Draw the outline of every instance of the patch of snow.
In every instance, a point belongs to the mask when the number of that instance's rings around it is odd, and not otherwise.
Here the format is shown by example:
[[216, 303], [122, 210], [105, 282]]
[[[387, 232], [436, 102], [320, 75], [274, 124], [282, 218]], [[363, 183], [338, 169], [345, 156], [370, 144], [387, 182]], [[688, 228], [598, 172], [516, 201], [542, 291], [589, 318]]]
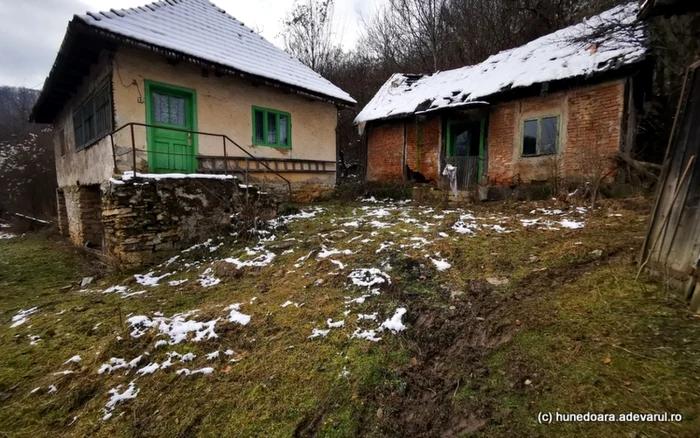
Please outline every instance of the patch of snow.
[[140, 390], [135, 387], [135, 383], [132, 381], [123, 393], [119, 393], [119, 389], [120, 389], [122, 385], [118, 385], [117, 387], [110, 390], [109, 393], [111, 395], [110, 399], [106, 404], [104, 410], [105, 416], [104, 414], [103, 420], [107, 420], [112, 417], [112, 412], [117, 404], [122, 402], [128, 400], [136, 398]]
[[376, 321], [378, 317], [378, 314], [376, 313], [372, 313], [374, 314], [358, 314], [358, 321], [363, 320], [369, 320]]
[[194, 360], [197, 356], [194, 353], [190, 352], [180, 356], [176, 353], [172, 355], [175, 356], [175, 355], [179, 356], [180, 363], [181, 362], [190, 362]]
[[310, 339], [314, 339], [320, 337], [327, 337], [330, 331], [330, 329], [324, 330], [315, 328], [312, 330], [312, 334], [307, 338]]
[[154, 174], [136, 172], [136, 174], [132, 171], [125, 171], [121, 177], [121, 181], [129, 181], [135, 177], [137, 178], [157, 180], [168, 179], [218, 179], [222, 180], [237, 179], [235, 176], [228, 175], [208, 174], [199, 174], [195, 173], [191, 174], [174, 173]]
[[398, 308], [392, 318], [385, 321], [380, 325], [379, 332], [386, 329], [390, 331], [395, 334], [406, 329], [406, 326], [402, 322], [402, 316], [408, 311], [404, 308]]
[[452, 227], [453, 230], [458, 233], [461, 234], [476, 235], [475, 230], [479, 230], [479, 226], [475, 222], [469, 223], [462, 221], [464, 220], [458, 220]]
[[217, 350], [213, 352], [208, 354], [205, 356], [207, 360], [213, 360], [219, 358], [220, 354], [220, 352], [221, 351]]
[[342, 251], [337, 249], [333, 249], [329, 250], [324, 246], [322, 246], [322, 250], [318, 253], [317, 258], [324, 259], [334, 255], [352, 255], [353, 253], [352, 251], [348, 250], [344, 250]]
[[382, 340], [380, 336], [379, 338], [375, 330], [365, 330], [357, 329], [350, 338], [356, 338], [368, 340], [372, 342], [378, 342]]
[[265, 252], [257, 257], [251, 260], [245, 260], [243, 261], [238, 258], [228, 258], [223, 261], [235, 265], [238, 270], [245, 267], [264, 267], [269, 265], [273, 260], [276, 256], [273, 252], [265, 250]]
[[69, 364], [72, 363], [79, 363], [81, 360], [81, 356], [77, 355], [75, 355], [67, 360], [63, 365]]
[[435, 266], [438, 271], [444, 271], [450, 268], [451, 268], [452, 265], [445, 260], [443, 259], [437, 260], [439, 259], [434, 259], [429, 257], [431, 261]]
[[209, 267], [200, 275], [199, 282], [203, 287], [211, 287], [217, 285], [222, 281], [220, 279], [215, 277], [213, 272], [213, 268]]
[[559, 222], [559, 223], [562, 227], [570, 229], [579, 229], [584, 228], [585, 225], [584, 222], [572, 221], [573, 220], [564, 219]]
[[370, 288], [374, 286], [386, 283], [387, 284], [391, 284], [390, 276], [376, 268], [364, 268], [360, 269], [357, 269], [351, 272], [348, 277], [355, 286]]
[[30, 308], [21, 310], [15, 315], [11, 318], [12, 323], [9, 328], [14, 328], [19, 326], [25, 323], [29, 320], [29, 316], [37, 312], [39, 308], [37, 307]]
[[381, 243], [379, 248], [376, 251], [376, 253], [379, 253], [395, 244], [394, 242], [386, 241], [388, 242]]
[[337, 328], [342, 327], [345, 325], [345, 321], [343, 320], [335, 322], [334, 323], [332, 318], [330, 318], [327, 320], [327, 324], [329, 328]]
[[158, 362], [154, 362], [136, 371], [136, 374], [141, 375], [145, 375], [152, 374], [160, 368], [160, 364], [156, 363]]
[[162, 334], [167, 335], [170, 339], [169, 344], [174, 345], [186, 341], [191, 333], [194, 335], [192, 341], [197, 342], [204, 340], [213, 339], [218, 337], [214, 331], [214, 329], [219, 319], [215, 319], [210, 321], [201, 322], [187, 319], [193, 312], [183, 314], [176, 314], [169, 318], [161, 316], [155, 316], [151, 318], [143, 315], [133, 316], [127, 319], [127, 323], [132, 327], [131, 337], [138, 338], [144, 335], [149, 329], [156, 328]]
[[238, 323], [242, 325], [246, 325], [251, 321], [251, 316], [240, 313], [240, 308], [242, 304], [238, 303], [230, 306], [224, 309], [230, 311], [228, 319], [230, 322], [234, 322]]
[[[168, 282], [168, 285], [172, 287], [178, 286], [183, 284], [189, 281], [189, 279], [181, 279], [179, 280], [173, 280]], [[200, 281], [201, 283], [201, 280]]]
[[139, 274], [133, 275], [137, 283], [144, 286], [149, 286], [154, 287], [159, 285], [159, 281], [167, 277], [175, 274], [175, 272], [169, 273], [164, 274], [160, 276], [154, 276], [155, 270], [145, 274]]
[[206, 375], [211, 374], [214, 372], [214, 368], [210, 367], [206, 367], [197, 370], [191, 371], [189, 369], [185, 368], [181, 369], [176, 372], [176, 374], [189, 376], [190, 375], [201, 374]]
[[143, 356], [140, 355], [133, 359], [132, 361], [128, 362], [121, 358], [111, 358], [108, 363], [102, 364], [98, 371], [98, 374], [102, 374], [106, 372], [111, 374], [114, 371], [120, 369], [130, 369], [135, 367], [142, 360]]

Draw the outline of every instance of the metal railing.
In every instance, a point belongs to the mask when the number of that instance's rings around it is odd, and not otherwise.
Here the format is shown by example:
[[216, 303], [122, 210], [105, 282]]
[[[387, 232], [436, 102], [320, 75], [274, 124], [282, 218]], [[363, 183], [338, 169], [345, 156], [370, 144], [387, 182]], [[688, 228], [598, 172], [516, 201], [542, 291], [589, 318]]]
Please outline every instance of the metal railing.
[[[291, 198], [292, 194], [292, 186], [290, 181], [266, 163], [267, 159], [256, 157], [226, 135], [221, 134], [190, 130], [172, 127], [167, 127], [136, 122], [129, 122], [120, 127], [108, 134], [110, 138], [114, 164], [116, 169], [118, 161], [118, 155], [115, 145], [114, 136], [119, 133], [128, 128], [130, 132], [131, 148], [131, 167], [136, 178], [138, 168], [137, 161], [137, 155], [136, 138], [134, 127], [142, 127], [148, 129], [157, 129], [185, 133], [205, 137], [217, 138], [221, 139], [223, 150], [224, 174], [226, 175], [235, 173], [244, 175], [246, 186], [249, 182], [249, 171], [238, 168], [229, 168], [229, 160], [243, 159], [250, 160], [257, 163], [259, 169], [261, 166], [266, 172], [268, 171], [286, 183]], [[151, 157], [158, 154], [162, 154], [172, 157], [187, 157], [196, 159], [198, 158], [194, 153], [187, 154], [155, 151], [147, 149], [137, 149]], [[227, 143], [229, 143], [242, 152], [244, 156], [229, 155], [228, 150]], [[199, 170], [198, 164], [195, 173]], [[148, 167], [151, 168], [151, 162]]]

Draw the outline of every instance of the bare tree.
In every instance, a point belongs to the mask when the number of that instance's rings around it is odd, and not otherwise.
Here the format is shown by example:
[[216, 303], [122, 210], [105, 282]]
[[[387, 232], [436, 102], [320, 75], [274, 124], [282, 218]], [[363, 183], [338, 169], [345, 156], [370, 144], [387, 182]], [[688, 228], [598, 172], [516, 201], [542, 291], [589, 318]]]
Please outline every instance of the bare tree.
[[333, 22], [334, 0], [296, 0], [295, 5], [283, 21], [283, 30], [282, 35], [286, 52], [290, 54], [315, 71], [323, 75], [328, 71], [334, 58], [339, 56], [340, 49], [334, 43]]
[[399, 66], [413, 64], [420, 70], [426, 72], [434, 72], [444, 68], [448, 43], [450, 36], [449, 29], [447, 25], [449, 10], [448, 6], [450, 0], [389, 0], [388, 4], [384, 6], [372, 20], [365, 24], [365, 34], [363, 41], [374, 53], [378, 57], [383, 58]]

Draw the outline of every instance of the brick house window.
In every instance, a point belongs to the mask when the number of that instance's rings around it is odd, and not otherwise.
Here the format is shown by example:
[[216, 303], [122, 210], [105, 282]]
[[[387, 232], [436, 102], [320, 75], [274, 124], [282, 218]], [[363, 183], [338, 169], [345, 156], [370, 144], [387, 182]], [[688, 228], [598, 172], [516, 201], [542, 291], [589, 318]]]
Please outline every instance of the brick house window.
[[111, 97], [111, 84], [109, 80], [106, 80], [91, 93], [80, 107], [73, 112], [73, 123], [75, 143], [76, 150], [83, 149], [99, 140], [112, 130], [112, 118], [113, 120]]
[[527, 119], [523, 122], [522, 136], [522, 156], [528, 156], [551, 155], [557, 153], [559, 144], [559, 116], [548, 116], [539, 118]]
[[291, 149], [291, 115], [288, 113], [254, 106], [252, 110], [253, 114], [253, 137], [252, 135], [253, 144], [257, 146], [266, 146]]

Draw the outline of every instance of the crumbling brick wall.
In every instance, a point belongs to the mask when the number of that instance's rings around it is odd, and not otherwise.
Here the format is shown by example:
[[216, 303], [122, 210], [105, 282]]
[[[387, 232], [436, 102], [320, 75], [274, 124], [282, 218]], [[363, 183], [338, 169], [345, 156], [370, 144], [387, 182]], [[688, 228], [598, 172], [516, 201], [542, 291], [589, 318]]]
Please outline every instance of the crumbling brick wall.
[[415, 118], [407, 122], [406, 163], [413, 171], [422, 173], [426, 179], [437, 182], [439, 178], [439, 166], [441, 135], [441, 119], [438, 117], [430, 117], [428, 118]]
[[367, 181], [398, 182], [404, 180], [405, 166], [408, 165], [413, 171], [422, 173], [429, 180], [437, 181], [439, 177], [439, 166], [441, 135], [441, 118], [435, 117], [408, 118], [396, 121], [390, 121], [373, 124], [369, 127], [367, 143]]
[[370, 126], [368, 133], [367, 146], [367, 164], [366, 177], [368, 181], [395, 182], [402, 181], [404, 172], [403, 163], [404, 126], [403, 121], [391, 121]]
[[[527, 183], [551, 179], [554, 165], [560, 177], [571, 179], [581, 178], [585, 173], [599, 172], [608, 173], [614, 170], [614, 155], [620, 147], [624, 108], [624, 98], [625, 80], [619, 80], [587, 87], [577, 88], [567, 91], [498, 104], [491, 109], [489, 125], [488, 147], [489, 161], [488, 177], [490, 185], [509, 185], [518, 182]], [[525, 119], [547, 115], [557, 115], [561, 118], [559, 138], [559, 152], [557, 156], [522, 157], [522, 124]], [[592, 169], [602, 166], [606, 169]]]
[[566, 133], [568, 146], [563, 165], [565, 175], [572, 177], [579, 175], [589, 175], [599, 172], [612, 176], [616, 168], [615, 156], [621, 145], [624, 110], [624, 82], [619, 81], [602, 85], [598, 87], [577, 89], [571, 92], [568, 101], [570, 115]]

